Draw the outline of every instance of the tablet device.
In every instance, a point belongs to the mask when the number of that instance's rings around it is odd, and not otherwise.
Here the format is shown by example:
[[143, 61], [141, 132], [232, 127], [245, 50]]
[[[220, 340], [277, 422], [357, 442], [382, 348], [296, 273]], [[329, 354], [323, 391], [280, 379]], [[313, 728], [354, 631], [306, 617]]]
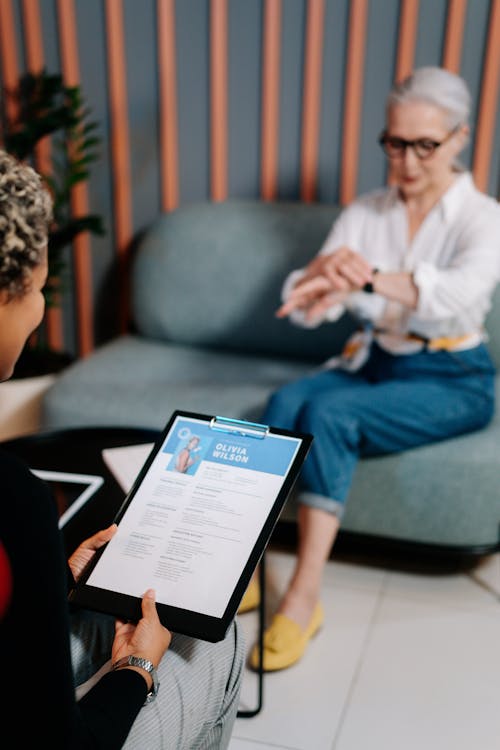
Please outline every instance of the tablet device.
[[57, 504], [59, 516], [59, 528], [63, 528], [66, 524], [98, 490], [104, 483], [103, 477], [94, 475], [70, 473], [58, 471], [31, 469], [31, 472], [49, 484]]
[[155, 588], [159, 619], [170, 630], [213, 642], [223, 639], [265, 548], [310, 447], [313, 436], [239, 420], [182, 411], [175, 411], [136, 478], [115, 519], [118, 529], [111, 541], [95, 554], [80, 580], [70, 594], [71, 603], [136, 622], [141, 616], [141, 599], [147, 588]]

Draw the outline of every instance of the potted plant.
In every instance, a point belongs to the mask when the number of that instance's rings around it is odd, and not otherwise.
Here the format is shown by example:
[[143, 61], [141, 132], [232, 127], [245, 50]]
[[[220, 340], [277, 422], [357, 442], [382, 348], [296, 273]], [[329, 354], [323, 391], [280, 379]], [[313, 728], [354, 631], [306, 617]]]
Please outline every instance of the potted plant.
[[[79, 86], [66, 86], [60, 74], [49, 74], [44, 70], [37, 74], [29, 73], [22, 76], [16, 89], [5, 93], [6, 97], [15, 99], [18, 113], [16, 120], [4, 124], [4, 146], [7, 151], [21, 160], [34, 161], [38, 143], [49, 136], [51, 145], [51, 170], [46, 175], [37, 167], [51, 192], [54, 203], [54, 222], [49, 232], [48, 247], [48, 276], [45, 293], [47, 307], [57, 305], [66, 288], [64, 251], [79, 233], [86, 231], [101, 235], [105, 233], [102, 218], [94, 214], [73, 218], [71, 208], [71, 191], [77, 183], [88, 180], [90, 164], [97, 160], [100, 139], [96, 133], [97, 123], [90, 118], [90, 111], [85, 103]], [[67, 354], [50, 350], [41, 330], [26, 347], [16, 367], [15, 376], [20, 377], [57, 371], [73, 359]]]

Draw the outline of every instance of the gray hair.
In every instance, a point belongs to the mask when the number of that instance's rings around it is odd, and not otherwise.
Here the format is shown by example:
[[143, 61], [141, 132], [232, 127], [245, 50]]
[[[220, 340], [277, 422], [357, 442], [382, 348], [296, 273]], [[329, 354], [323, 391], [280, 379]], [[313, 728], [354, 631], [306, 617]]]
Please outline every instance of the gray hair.
[[46, 257], [49, 225], [52, 219], [52, 200], [39, 175], [32, 167], [17, 160], [5, 152], [0, 150], [0, 292], [6, 292], [8, 300], [23, 296], [30, 288], [33, 269], [40, 265]]
[[450, 130], [460, 125], [467, 125], [469, 119], [471, 104], [470, 92], [464, 80], [459, 76], [443, 68], [430, 66], [417, 69], [410, 75], [393, 86], [386, 100], [387, 109], [396, 104], [403, 104], [410, 101], [424, 101], [437, 107], [445, 113], [447, 120], [447, 125]]

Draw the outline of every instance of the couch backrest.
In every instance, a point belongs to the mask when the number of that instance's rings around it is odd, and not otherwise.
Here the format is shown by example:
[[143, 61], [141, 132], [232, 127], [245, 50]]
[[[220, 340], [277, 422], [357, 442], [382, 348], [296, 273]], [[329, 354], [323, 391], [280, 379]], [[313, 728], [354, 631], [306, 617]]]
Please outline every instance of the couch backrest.
[[[322, 361], [338, 351], [355, 325], [347, 315], [339, 323], [323, 325], [314, 330], [305, 330], [285, 320], [276, 320], [274, 313], [279, 304], [283, 280], [292, 269], [304, 266], [320, 247], [339, 211], [338, 207], [332, 205], [229, 200], [225, 202], [192, 204], [162, 216], [149, 228], [139, 245], [133, 267], [132, 292], [134, 322], [138, 331], [147, 337], [222, 349]], [[500, 368], [500, 287], [495, 296], [487, 324], [490, 340], [489, 346], [496, 363]]]
[[229, 200], [221, 203], [191, 204], [164, 215], [149, 228], [137, 248], [132, 275], [132, 299], [134, 322], [138, 331], [147, 337], [222, 349], [322, 361], [338, 351], [354, 326], [348, 315], [337, 324], [326, 324], [312, 331], [275, 318], [274, 313], [279, 305], [282, 284], [289, 271], [304, 266], [317, 252], [339, 211], [337, 207], [330, 205]]
[[500, 370], [500, 285], [496, 290], [492, 303], [492, 307], [487, 317], [486, 324], [486, 328], [489, 336], [488, 347], [491, 354], [498, 369]]

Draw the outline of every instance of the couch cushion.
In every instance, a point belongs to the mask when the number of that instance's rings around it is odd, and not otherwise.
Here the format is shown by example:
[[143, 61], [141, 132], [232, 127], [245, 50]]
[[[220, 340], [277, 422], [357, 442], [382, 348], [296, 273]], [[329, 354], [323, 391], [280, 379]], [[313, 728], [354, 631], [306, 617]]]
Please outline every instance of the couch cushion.
[[262, 413], [267, 398], [274, 389], [309, 370], [311, 366], [291, 360], [235, 354], [145, 339], [139, 336], [125, 335], [101, 347], [89, 357], [78, 361], [65, 370], [44, 397], [43, 410], [43, 428], [52, 428], [94, 425], [137, 426], [162, 429], [175, 408], [256, 421]]
[[304, 330], [285, 320], [276, 320], [274, 313], [280, 303], [280, 292], [284, 279], [290, 270], [301, 267], [313, 257], [321, 245], [339, 211], [338, 207], [316, 204], [232, 201], [189, 205], [163, 216], [151, 226], [139, 244], [133, 267], [132, 290], [134, 321], [138, 332], [144, 336], [183, 344], [208, 346], [249, 353], [258, 353], [322, 361], [338, 351], [354, 325], [347, 315], [337, 324], [326, 324], [315, 330]]

